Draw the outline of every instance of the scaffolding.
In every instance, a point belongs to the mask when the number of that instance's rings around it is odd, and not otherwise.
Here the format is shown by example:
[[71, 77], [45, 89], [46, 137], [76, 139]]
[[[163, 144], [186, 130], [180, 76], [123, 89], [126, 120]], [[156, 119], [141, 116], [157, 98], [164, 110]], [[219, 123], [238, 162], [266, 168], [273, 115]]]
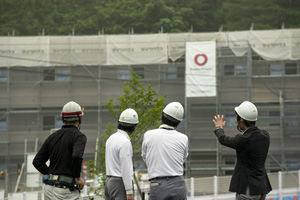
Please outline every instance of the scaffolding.
[[[23, 163], [25, 163], [24, 152], [35, 152], [50, 133], [50, 129], [61, 127], [60, 113], [61, 107], [68, 101], [73, 100], [85, 107], [85, 115], [81, 129], [87, 136], [88, 140], [84, 157], [85, 161], [96, 159], [95, 150], [96, 142], [105, 131], [106, 124], [113, 120], [104, 105], [111, 98], [115, 99], [123, 93], [124, 81], [130, 80], [130, 71], [133, 70], [142, 77], [140, 81], [146, 84], [151, 84], [160, 96], [167, 95], [166, 102], [176, 101], [180, 102], [188, 108], [185, 112], [185, 119], [178, 129], [189, 136], [190, 144], [190, 153], [186, 165], [185, 174], [186, 178], [220, 175], [231, 175], [235, 164], [235, 152], [225, 147], [220, 146], [213, 133], [213, 126], [212, 119], [215, 114], [224, 114], [227, 122], [226, 133], [233, 135], [237, 133], [234, 121], [234, 107], [238, 105], [245, 100], [251, 100], [257, 105], [259, 113], [258, 126], [269, 131], [271, 138], [271, 144], [266, 166], [268, 172], [300, 170], [300, 150], [299, 146], [300, 136], [299, 132], [300, 124], [300, 59], [267, 60], [254, 51], [252, 46], [248, 44], [242, 48], [247, 52], [241, 56], [237, 56], [234, 48], [222, 45], [224, 41], [217, 41], [217, 76], [217, 97], [185, 98], [185, 56], [177, 49], [168, 60], [161, 63], [131, 64], [106, 64], [89, 65], [69, 63], [61, 58], [60, 62], [54, 62], [49, 66], [46, 62], [40, 62], [38, 66], [8, 66], [0, 68], [0, 129], [1, 133], [0, 150], [0, 171], [7, 171], [8, 176], [0, 175], [0, 187], [9, 192], [14, 192]], [[135, 169], [146, 172], [145, 164], [137, 157]], [[26, 182], [21, 176], [18, 191], [24, 191], [29, 190], [21, 184]], [[198, 41], [200, 37], [190, 37], [189, 41]], [[186, 36], [178, 43], [182, 44], [187, 41]], [[214, 33], [213, 37], [219, 37], [221, 33]], [[235, 41], [244, 44], [245, 40]], [[203, 40], [208, 38], [203, 36]]]

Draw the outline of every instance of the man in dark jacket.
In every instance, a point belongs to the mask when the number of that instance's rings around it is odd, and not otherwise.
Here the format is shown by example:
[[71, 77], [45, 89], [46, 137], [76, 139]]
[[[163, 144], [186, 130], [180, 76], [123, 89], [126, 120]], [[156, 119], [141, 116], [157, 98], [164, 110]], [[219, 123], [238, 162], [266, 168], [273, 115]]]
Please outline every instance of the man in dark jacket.
[[[75, 102], [71, 101], [64, 106], [61, 113], [62, 119], [65, 125], [63, 125], [61, 129], [55, 132], [48, 137], [35, 157], [33, 161], [33, 164], [38, 171], [43, 174], [43, 182], [46, 184], [44, 194], [46, 200], [59, 200], [63, 199], [74, 200], [80, 199], [80, 190], [84, 187], [85, 181], [80, 176], [82, 161], [87, 139], [85, 135], [79, 131], [83, 112], [79, 104]], [[48, 167], [45, 163], [50, 159], [50, 164]]]
[[265, 168], [265, 162], [267, 157], [270, 144], [269, 132], [262, 130], [255, 126], [258, 114], [256, 106], [252, 103], [248, 101], [244, 101], [240, 106], [235, 108], [237, 128], [243, 134], [238, 134], [233, 137], [225, 136], [224, 129], [226, 121], [223, 121], [223, 116], [215, 116], [213, 121], [215, 125], [215, 134], [222, 145], [235, 149], [237, 156], [237, 162], [231, 180], [229, 191], [236, 192], [236, 200], [246, 199], [257, 200], [265, 200], [267, 194], [272, 190]]

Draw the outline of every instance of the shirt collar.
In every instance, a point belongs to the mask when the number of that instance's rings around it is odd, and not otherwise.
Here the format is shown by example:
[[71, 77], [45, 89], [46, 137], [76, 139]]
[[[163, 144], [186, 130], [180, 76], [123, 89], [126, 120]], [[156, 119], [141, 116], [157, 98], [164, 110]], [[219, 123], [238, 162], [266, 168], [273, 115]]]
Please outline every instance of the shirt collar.
[[166, 129], [170, 129], [174, 130], [175, 128], [171, 126], [166, 124], [162, 124], [162, 126], [161, 124], [159, 128], [161, 129], [162, 128]]
[[130, 138], [127, 132], [120, 129], [117, 129], [117, 132], [120, 133], [124, 135], [130, 140]]
[[253, 131], [251, 130], [256, 130], [257, 128], [258, 127], [254, 126], [247, 129], [247, 130], [243, 132], [244, 135], [247, 131], [247, 133], [251, 131], [249, 130]]
[[74, 125], [62, 125], [62, 128], [74, 128], [79, 129]]

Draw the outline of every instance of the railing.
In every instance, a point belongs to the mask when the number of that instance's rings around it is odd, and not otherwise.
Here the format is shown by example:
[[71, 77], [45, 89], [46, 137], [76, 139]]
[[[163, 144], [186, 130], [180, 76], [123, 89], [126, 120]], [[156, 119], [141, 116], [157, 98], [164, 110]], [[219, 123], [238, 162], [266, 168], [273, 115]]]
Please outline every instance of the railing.
[[[199, 200], [220, 200], [218, 199], [226, 200], [230, 200], [235, 199], [235, 194], [228, 191], [231, 178], [231, 176], [213, 176], [215, 177], [201, 178], [194, 178], [186, 179], [186, 184], [189, 191], [190, 199]], [[267, 196], [267, 200], [275, 199], [280, 200], [291, 199], [293, 200], [299, 198], [300, 192], [300, 170], [293, 172], [284, 172], [272, 173], [268, 174], [273, 189]]]
[[[188, 199], [193, 200], [231, 200], [235, 199], [235, 194], [228, 191], [231, 178], [231, 176], [213, 176], [215, 177], [199, 178], [193, 178], [185, 179], [188, 190]], [[300, 170], [292, 172], [282, 172], [272, 173], [268, 174], [273, 189], [267, 196], [267, 200], [289, 200], [300, 199]], [[43, 190], [32, 192], [14, 193], [8, 194], [8, 198], [4, 198], [0, 190], [0, 200], [38, 200], [42, 199]], [[149, 180], [143, 180], [139, 182], [140, 189], [144, 195], [142, 199], [136, 190], [135, 192], [135, 200], [148, 200]], [[103, 200], [104, 197], [93, 195], [89, 192], [91, 188], [86, 186], [85, 187], [81, 194], [84, 200], [89, 200], [92, 195], [94, 200]]]

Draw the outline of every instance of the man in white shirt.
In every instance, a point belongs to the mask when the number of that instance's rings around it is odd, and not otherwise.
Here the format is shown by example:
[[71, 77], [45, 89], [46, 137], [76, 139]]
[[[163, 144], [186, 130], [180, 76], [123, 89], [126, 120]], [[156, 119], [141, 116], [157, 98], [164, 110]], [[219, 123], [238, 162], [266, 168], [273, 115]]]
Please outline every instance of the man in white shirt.
[[138, 122], [138, 116], [135, 110], [130, 108], [123, 111], [120, 116], [118, 126], [117, 132], [111, 135], [106, 142], [106, 154], [105, 152], [106, 171], [107, 179], [105, 185], [105, 200], [116, 200], [114, 199], [123, 200], [134, 200], [133, 191], [133, 170], [132, 155], [133, 157], [132, 145], [129, 137], [134, 131]]
[[181, 104], [177, 102], [171, 102], [164, 109], [161, 116], [162, 124], [158, 129], [150, 130], [145, 133], [142, 148], [142, 156], [147, 165], [150, 184], [149, 200], [161, 200], [165, 199], [172, 200], [185, 200], [187, 195], [187, 190], [183, 176], [184, 167], [183, 165], [188, 155], [188, 137], [185, 135], [175, 130], [183, 118], [184, 110]]

